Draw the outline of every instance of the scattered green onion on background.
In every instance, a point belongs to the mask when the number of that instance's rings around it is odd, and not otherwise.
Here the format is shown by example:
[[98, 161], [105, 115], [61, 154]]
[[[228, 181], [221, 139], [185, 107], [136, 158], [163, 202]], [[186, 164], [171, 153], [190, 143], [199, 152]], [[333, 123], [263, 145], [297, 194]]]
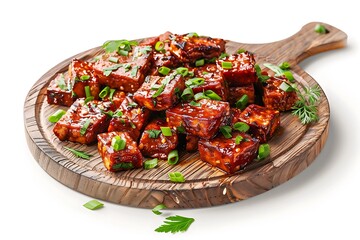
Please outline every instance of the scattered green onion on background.
[[92, 210], [96, 210], [101, 208], [105, 205], [97, 200], [91, 200], [89, 201], [83, 205], [86, 208]]

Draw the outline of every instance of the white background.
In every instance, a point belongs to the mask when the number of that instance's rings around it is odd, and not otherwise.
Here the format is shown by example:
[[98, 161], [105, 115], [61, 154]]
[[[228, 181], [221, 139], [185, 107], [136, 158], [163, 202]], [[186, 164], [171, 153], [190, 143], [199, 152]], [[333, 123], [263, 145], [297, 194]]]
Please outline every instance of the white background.
[[[359, 63], [359, 11], [347, 1], [216, 1], [148, 1], [144, 3], [137, 1], [35, 1], [13, 1], [0, 2], [0, 12], [1, 126], [0, 214], [0, 239], [175, 239], [206, 239], [213, 237], [224, 239], [325, 239], [334, 237], [340, 239], [359, 239], [360, 194], [359, 121]], [[48, 70], [63, 60], [78, 53], [100, 45], [108, 39], [133, 39], [156, 35], [168, 30], [176, 33], [197, 32], [201, 34], [242, 42], [255, 43], [272, 42], [292, 35], [307, 23], [314, 21], [326, 22], [348, 33], [348, 48], [320, 54], [303, 61], [300, 65], [320, 83], [330, 101], [331, 113], [330, 133], [326, 146], [312, 165], [298, 176], [283, 185], [256, 197], [240, 202], [217, 207], [185, 210], [168, 210], [167, 214], [179, 214], [197, 219], [186, 233], [172, 235], [153, 232], [162, 222], [165, 216], [157, 216], [147, 209], [140, 209], [106, 203], [104, 208], [98, 211], [88, 211], [82, 205], [92, 198], [73, 191], [54, 180], [38, 165], [29, 151], [24, 137], [23, 106], [26, 95], [34, 83]]]

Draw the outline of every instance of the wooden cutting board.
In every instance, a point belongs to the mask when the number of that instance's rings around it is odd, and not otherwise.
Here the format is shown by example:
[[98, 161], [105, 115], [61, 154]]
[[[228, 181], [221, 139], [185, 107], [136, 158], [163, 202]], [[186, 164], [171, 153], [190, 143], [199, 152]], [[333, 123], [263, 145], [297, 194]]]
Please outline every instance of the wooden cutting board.
[[[58, 64], [42, 76], [29, 91], [24, 104], [24, 117], [27, 141], [30, 149], [34, 157], [40, 165], [49, 175], [70, 188], [95, 198], [133, 207], [152, 208], [162, 202], [169, 208], [186, 208], [207, 207], [239, 201], [265, 192], [285, 182], [298, 174], [311, 164], [322, 149], [328, 137], [330, 112], [328, 101], [323, 91], [319, 108], [320, 119], [317, 123], [304, 126], [290, 113], [282, 113], [281, 120], [281, 128], [269, 143], [271, 147], [271, 157], [265, 161], [252, 163], [242, 170], [234, 174], [228, 174], [201, 161], [198, 154], [181, 153], [181, 162], [174, 166], [170, 166], [164, 161], [160, 163], [158, 168], [149, 170], [138, 169], [116, 173], [112, 173], [106, 170], [95, 146], [88, 146], [59, 141], [52, 132], [53, 125], [47, 121], [48, 116], [61, 107], [48, 105], [46, 101], [46, 89], [50, 81], [59, 72], [65, 71], [72, 58], [88, 59], [101, 52], [101, 48], [97, 47], [76, 55]], [[317, 53], [346, 46], [347, 34], [327, 24], [322, 24], [329, 30], [328, 34], [321, 35], [314, 32], [314, 28], [317, 23], [313, 22], [306, 25], [294, 35], [284, 40], [266, 44], [246, 44], [230, 41], [226, 45], [226, 52], [233, 53], [240, 48], [254, 52], [258, 63], [268, 62], [278, 64], [284, 61], [290, 62], [295, 77], [299, 84], [314, 86], [318, 83], [299, 67], [298, 63], [302, 60]], [[74, 147], [94, 155], [89, 161], [75, 157], [62, 146]], [[168, 172], [178, 171], [184, 174], [186, 183], [171, 183], [168, 178]], [[324, 68], [327, 66], [318, 66]]]

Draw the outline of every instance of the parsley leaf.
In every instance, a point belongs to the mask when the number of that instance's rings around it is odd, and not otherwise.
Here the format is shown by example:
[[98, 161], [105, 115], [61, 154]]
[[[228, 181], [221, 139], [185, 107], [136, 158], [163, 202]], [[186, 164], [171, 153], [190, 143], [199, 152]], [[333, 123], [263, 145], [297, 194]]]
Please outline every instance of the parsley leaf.
[[73, 153], [76, 157], [82, 158], [88, 160], [89, 160], [92, 155], [86, 153], [82, 151], [76, 150], [65, 146], [63, 147]]
[[170, 216], [165, 219], [164, 224], [154, 230], [157, 232], [163, 232], [167, 233], [169, 232], [174, 233], [181, 232], [185, 232], [195, 220], [194, 218], [189, 218], [177, 215], [173, 216]]

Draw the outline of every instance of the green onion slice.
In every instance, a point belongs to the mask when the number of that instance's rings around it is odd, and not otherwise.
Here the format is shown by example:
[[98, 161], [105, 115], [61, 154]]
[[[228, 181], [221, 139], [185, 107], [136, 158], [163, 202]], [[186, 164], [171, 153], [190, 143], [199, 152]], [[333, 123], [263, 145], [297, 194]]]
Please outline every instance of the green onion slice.
[[246, 50], [241, 48], [242, 49], [238, 49], [237, 52], [239, 54], [246, 52]]
[[182, 75], [183, 77], [187, 76], [189, 72], [188, 68], [184, 67], [180, 67], [176, 69], [176, 71], [177, 73]]
[[113, 89], [111, 88], [109, 93], [109, 97], [110, 101], [113, 101], [113, 96], [116, 90], [117, 89]]
[[213, 100], [221, 100], [221, 97], [213, 91], [211, 90], [206, 90], [205, 93], [206, 96]]
[[111, 144], [112, 148], [116, 151], [122, 150], [125, 149], [126, 143], [126, 141], [119, 136], [114, 136], [112, 139]]
[[200, 59], [195, 62], [195, 66], [198, 67], [203, 66], [205, 64], [205, 60], [204, 59]]
[[84, 81], [90, 79], [90, 75], [82, 75], [80, 78], [80, 80]]
[[178, 126], [177, 128], [177, 132], [180, 133], [185, 133], [186, 131], [185, 127], [181, 125], [182, 126]]
[[149, 130], [146, 130], [147, 134], [148, 132], [149, 138], [158, 138], [161, 132], [163, 131], [160, 130], [153, 129]]
[[112, 169], [116, 170], [121, 169], [133, 169], [134, 167], [133, 163], [131, 162], [121, 162], [114, 164], [112, 167]]
[[170, 68], [163, 66], [161, 66], [158, 70], [159, 73], [163, 75], [167, 75], [171, 70]]
[[295, 77], [294, 79], [292, 72], [291, 74], [291, 71], [284, 71], [283, 74], [289, 81], [293, 83], [295, 81]]
[[200, 103], [193, 101], [192, 100], [189, 104], [192, 106], [200, 107], [202, 105]]
[[58, 110], [53, 114], [50, 116], [49, 115], [48, 121], [52, 123], [54, 123], [58, 122], [61, 118], [62, 116], [66, 114], [66, 111], [65, 111], [61, 109]]
[[152, 212], [157, 215], [161, 215], [163, 213], [159, 211], [167, 208], [164, 204], [160, 204], [156, 206], [152, 209]]
[[289, 70], [291, 67], [290, 63], [285, 61], [286, 62], [282, 62], [279, 66], [282, 70]]
[[235, 142], [236, 145], [240, 144], [243, 139], [244, 138], [240, 135], [238, 135], [237, 137], [236, 135]]
[[325, 27], [325, 26], [321, 24], [317, 24], [314, 29], [315, 32], [320, 34], [324, 34], [328, 33], [328, 31]]
[[241, 132], [246, 132], [250, 129], [249, 125], [243, 122], [237, 122], [233, 125], [233, 129]]
[[282, 82], [279, 87], [279, 88], [285, 92], [291, 92], [296, 90], [291, 86], [285, 82]]
[[185, 182], [185, 179], [183, 175], [179, 172], [170, 172], [168, 175], [170, 179], [170, 181], [175, 182], [181, 182], [179, 183]]
[[86, 132], [91, 122], [91, 119], [89, 118], [88, 117], [82, 126], [80, 130], [80, 133], [82, 137]]
[[155, 50], [159, 52], [163, 51], [165, 46], [164, 42], [160, 41], [158, 41], [155, 45]]
[[120, 60], [116, 57], [109, 57], [108, 61], [109, 59], [109, 61], [114, 63], [118, 63], [118, 60]]
[[204, 84], [205, 83], [205, 79], [203, 78], [192, 78], [188, 80], [185, 83], [185, 84], [187, 87], [194, 86], [199, 86]]
[[269, 156], [270, 154], [270, 148], [269, 144], [262, 144], [259, 146], [257, 159], [260, 160], [261, 160]]
[[244, 94], [235, 104], [236, 108], [243, 110], [247, 106], [249, 99], [248, 95], [246, 94]]
[[185, 88], [181, 96], [182, 99], [184, 100], [188, 100], [192, 98], [193, 96], [194, 98], [194, 94], [192, 89], [188, 87], [189, 88]]
[[138, 75], [137, 74], [139, 67], [138, 66], [134, 66], [131, 70], [130, 74], [132, 78], [133, 76], [134, 78]]
[[97, 200], [92, 200], [88, 202], [83, 205], [86, 208], [92, 210], [96, 210], [101, 208], [105, 205]]
[[86, 86], [84, 87], [86, 98], [93, 96], [91, 95], [90, 86]]
[[229, 62], [226, 61], [222, 62], [222, 68], [225, 69], [232, 69], [233, 67], [232, 62]]
[[172, 136], [172, 132], [170, 128], [171, 127], [160, 127], [161, 130], [163, 135], [167, 137], [168, 137]]
[[99, 93], [99, 97], [102, 99], [103, 99], [109, 94], [110, 88], [111, 87], [107, 86]]
[[231, 132], [232, 132], [232, 128], [229, 126], [221, 126], [220, 129], [221, 132], [226, 139], [227, 137], [227, 139], [232, 137]]
[[155, 159], [150, 159], [145, 161], [144, 164], [144, 169], [148, 170], [151, 169], [155, 168], [158, 164], [158, 158], [153, 158]]
[[173, 165], [174, 165], [178, 162], [179, 158], [178, 151], [176, 150], [171, 151], [168, 155], [168, 164]]
[[220, 54], [219, 59], [223, 59], [229, 56], [229, 54], [228, 54], [224, 52], [225, 53], [221, 53], [221, 56]]
[[157, 97], [164, 91], [165, 87], [165, 86], [163, 83], [156, 91], [152, 96], [152, 98], [156, 98]]

